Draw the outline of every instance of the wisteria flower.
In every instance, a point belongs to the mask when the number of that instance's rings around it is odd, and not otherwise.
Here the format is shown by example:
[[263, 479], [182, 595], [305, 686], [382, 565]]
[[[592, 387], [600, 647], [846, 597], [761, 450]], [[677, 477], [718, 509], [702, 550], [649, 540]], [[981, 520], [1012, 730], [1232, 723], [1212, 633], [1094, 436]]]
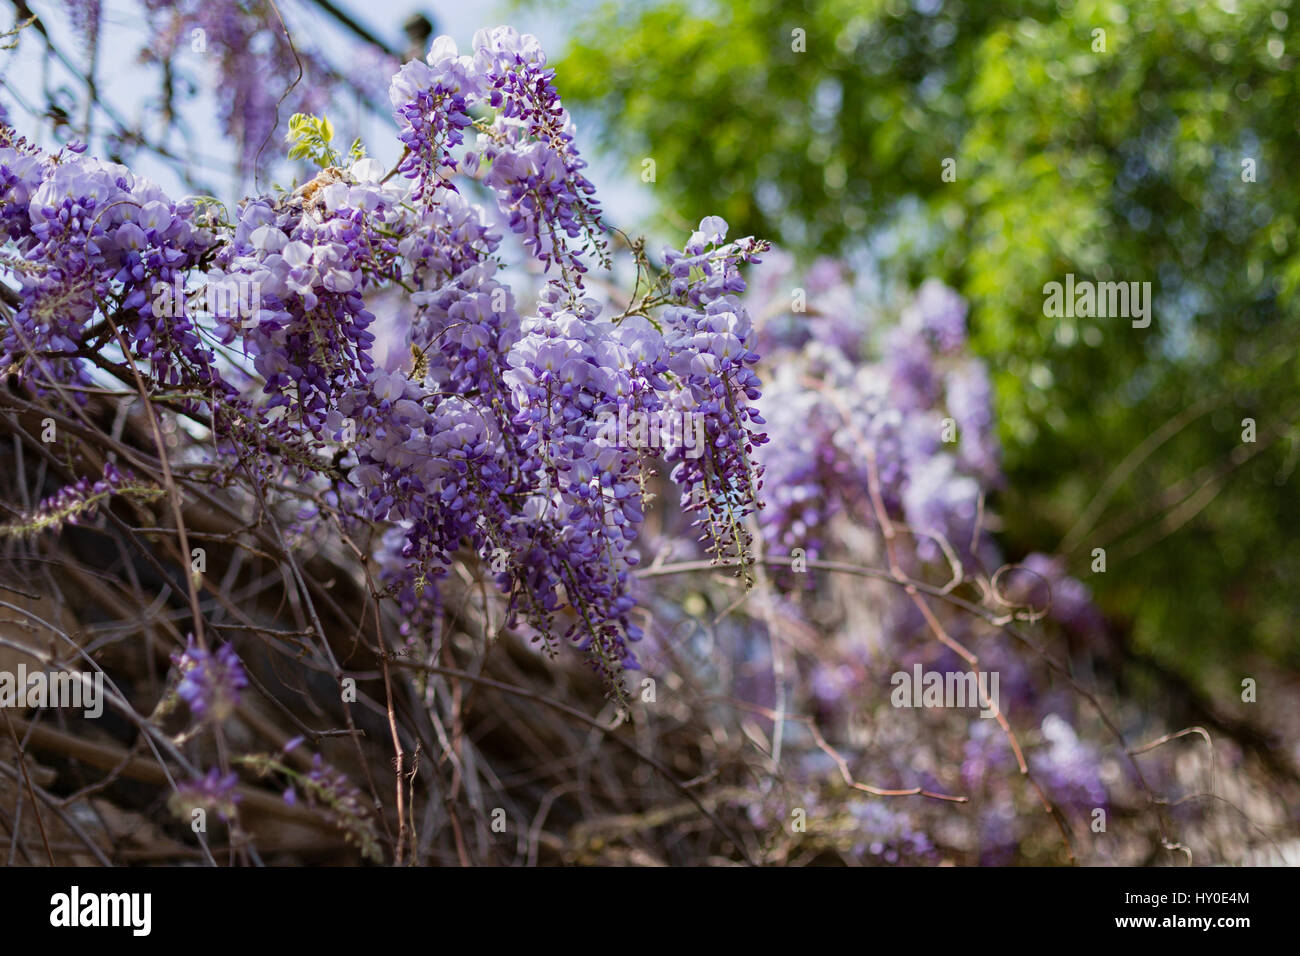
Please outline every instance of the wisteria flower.
[[238, 704], [241, 692], [248, 682], [241, 663], [233, 648], [228, 643], [210, 652], [198, 646], [190, 635], [185, 652], [171, 656], [181, 676], [176, 692], [188, 705], [191, 711], [199, 720], [207, 722], [220, 722], [230, 715]]

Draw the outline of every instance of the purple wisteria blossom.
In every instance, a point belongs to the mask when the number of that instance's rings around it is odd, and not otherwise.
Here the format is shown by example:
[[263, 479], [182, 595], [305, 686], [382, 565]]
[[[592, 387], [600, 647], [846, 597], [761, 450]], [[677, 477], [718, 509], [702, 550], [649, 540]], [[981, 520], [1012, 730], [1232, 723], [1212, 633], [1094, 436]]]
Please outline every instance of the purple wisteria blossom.
[[105, 462], [103, 477], [93, 482], [86, 478], [81, 478], [40, 502], [33, 513], [0, 526], [0, 537], [7, 536], [33, 535], [58, 530], [67, 525], [76, 525], [92, 517], [114, 495], [126, 493], [139, 497], [157, 497], [162, 493], [159, 489], [140, 482], [131, 475], [120, 470], [111, 462]]
[[232, 772], [223, 775], [218, 768], [211, 768], [205, 776], [178, 784], [176, 790], [168, 803], [175, 814], [188, 820], [193, 809], [213, 810], [223, 821], [233, 820], [241, 797], [237, 791], [238, 777]]
[[178, 695], [186, 702], [194, 716], [201, 721], [219, 723], [231, 714], [238, 703], [242, 689], [246, 687], [248, 682], [241, 663], [233, 648], [227, 644], [209, 652], [196, 645], [191, 634], [184, 652], [171, 657], [181, 676], [177, 689]]

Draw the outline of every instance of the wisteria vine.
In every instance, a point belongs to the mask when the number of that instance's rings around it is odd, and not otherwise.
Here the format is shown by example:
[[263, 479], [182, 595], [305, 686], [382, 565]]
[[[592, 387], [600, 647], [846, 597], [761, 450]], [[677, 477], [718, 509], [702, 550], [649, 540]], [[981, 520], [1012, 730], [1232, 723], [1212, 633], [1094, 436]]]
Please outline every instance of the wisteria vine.
[[[686, 496], [703, 488], [698, 525], [716, 540], [743, 546], [736, 526], [757, 503], [758, 388], [752, 326], [735, 294], [744, 288], [738, 265], [756, 261], [763, 245], [749, 239], [727, 244], [725, 223], [712, 217], [669, 262], [670, 290], [645, 314], [603, 319], [600, 304], [584, 296], [583, 274], [606, 254], [603, 225], [542, 51], [534, 38], [501, 28], [476, 34], [473, 56], [460, 56], [446, 37], [396, 75], [391, 92], [407, 154], [393, 179], [372, 159], [326, 169], [290, 196], [249, 198], [228, 223], [201, 202], [175, 202], [125, 169], [69, 150], [45, 156], [10, 133], [0, 156], [4, 217], [20, 301], [0, 343], [0, 364], [37, 390], [91, 386], [104, 364], [87, 355], [86, 342], [122, 348], [158, 396], [212, 431], [212, 467], [224, 475], [246, 470], [261, 481], [327, 486], [344, 514], [401, 529], [401, 545], [381, 554], [385, 584], [416, 621], [437, 612], [438, 584], [457, 554], [510, 555], [493, 573], [515, 616], [541, 636], [559, 634], [587, 650], [616, 693], [622, 668], [636, 667], [631, 574], [643, 511], [643, 456], [600, 433], [600, 417], [624, 405], [646, 413], [669, 407], [707, 417], [709, 454], [676, 463], [673, 474]], [[454, 188], [459, 162], [451, 157], [474, 107], [493, 111], [477, 121], [479, 142], [463, 164], [498, 195], [501, 218], [552, 276], [527, 315], [500, 276], [501, 239], [487, 213]], [[417, 310], [409, 332], [411, 368], [398, 371], [375, 367], [366, 294], [385, 285], [405, 288]]]
[[[825, 797], [827, 737], [846, 737], [863, 700], [880, 699], [881, 663], [967, 668], [960, 641], [974, 638], [978, 615], [918, 611], [914, 582], [953, 576], [942, 597], [963, 586], [1010, 621], [1051, 615], [1077, 641], [1098, 641], [1104, 626], [1084, 587], [1049, 556], [1032, 554], [1009, 571], [989, 530], [987, 500], [1002, 484], [987, 370], [966, 351], [966, 303], [939, 282], [925, 282], [889, 322], [864, 314], [862, 294], [838, 263], [818, 262], [803, 279], [755, 237], [728, 238], [728, 223], [712, 215], [656, 264], [632, 243], [633, 292], [619, 287], [609, 230], [538, 40], [505, 27], [477, 32], [467, 55], [445, 36], [395, 74], [388, 91], [402, 158], [389, 170], [357, 146], [346, 160], [321, 143], [319, 172], [296, 188], [247, 197], [233, 212], [205, 196], [176, 200], [125, 167], [89, 156], [78, 143], [49, 153], [0, 127], [0, 266], [6, 277], [0, 368], [12, 385], [75, 423], [95, 394], [126, 390], [190, 436], [175, 466], [213, 488], [240, 487], [265, 510], [289, 511], [294, 541], [334, 536], [365, 543], [358, 555], [375, 598], [393, 602], [406, 652], [436, 671], [431, 636], [443, 626], [450, 577], [493, 582], [508, 627], [555, 653], [566, 642], [586, 654], [621, 716], [629, 714], [628, 671], [659, 672], [674, 645], [648, 622], [661, 610], [642, 583], [671, 559], [735, 572], [740, 605], [758, 582], [764, 627], [734, 635], [737, 672], [781, 740], [787, 682], [825, 729], [802, 739], [790, 793], [767, 789], [744, 804], [751, 823], [767, 826], [794, 799], [813, 808]], [[1073, 731], [1071, 705], [1041, 688], [1021, 659], [1002, 646], [981, 651], [982, 664], [1003, 674], [1003, 709], [1038, 728], [1043, 746], [1026, 762], [1014, 737], [975, 719], [953, 764], [971, 792], [1018, 762], [1048, 803], [1084, 812], [1111, 805], [1097, 749]], [[175, 788], [173, 810], [207, 807], [233, 822], [243, 801], [232, 762], [285, 783], [284, 803], [322, 807], [368, 858], [382, 859], [379, 833], [361, 792], [317, 754], [303, 759], [295, 737], [274, 756], [228, 757]], [[874, 548], [897, 586], [872, 609], [882, 633], [779, 666], [772, 639], [783, 623], [838, 630], [803, 603], [826, 582], [797, 572]], [[230, 644], [208, 640], [199, 623], [170, 658], [177, 678], [158, 714], [182, 711], [190, 729], [220, 729], [250, 686], [251, 675]], [[0, 537], [30, 537], [90, 518], [115, 498], [142, 507], [174, 490], [139, 478], [121, 447], [53, 496], [0, 526]], [[914, 811], [860, 800], [844, 804], [851, 853], [889, 863], [936, 860], [939, 849]], [[988, 799], [978, 819], [980, 858], [996, 862], [1020, 837], [1003, 800]], [[843, 762], [842, 776], [859, 791], [947, 796], [933, 765], [906, 791], [854, 785]], [[380, 335], [392, 335], [393, 295], [401, 299], [401, 362], [380, 358]], [[676, 438], [660, 445], [625, 431], [671, 422]], [[901, 750], [870, 769], [901, 780], [910, 773]], [[653, 523], [646, 518], [665, 491], [680, 504]], [[327, 128], [310, 117], [295, 130]]]

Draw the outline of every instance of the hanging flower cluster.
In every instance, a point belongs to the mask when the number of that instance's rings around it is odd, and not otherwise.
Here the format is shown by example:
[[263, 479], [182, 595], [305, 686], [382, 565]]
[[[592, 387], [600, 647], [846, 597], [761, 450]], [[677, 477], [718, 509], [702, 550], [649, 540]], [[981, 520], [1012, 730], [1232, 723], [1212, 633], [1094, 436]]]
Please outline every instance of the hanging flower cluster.
[[[405, 153], [393, 175], [371, 158], [324, 170], [292, 193], [248, 198], [231, 219], [201, 203], [170, 201], [158, 188], [117, 166], [68, 152], [48, 157], [14, 139], [0, 149], [0, 224], [15, 248], [21, 303], [0, 344], [0, 363], [46, 394], [108, 374], [128, 382], [138, 372], [160, 401], [209, 429], [212, 476], [326, 495], [344, 522], [375, 524], [382, 583], [404, 609], [410, 634], [437, 617], [439, 580], [457, 560], [480, 560], [508, 599], [510, 620], [552, 643], [567, 640], [582, 648], [617, 693], [622, 669], [635, 667], [632, 577], [650, 462], [643, 448], [603, 426], [623, 409], [689, 414], [703, 419], [703, 449], [665, 451], [674, 477], [718, 557], [744, 557], [762, 478], [751, 454], [761, 442], [753, 326], [740, 301], [742, 264], [757, 261], [765, 246], [749, 238], [727, 243], [725, 222], [710, 216], [680, 252], [668, 251], [659, 293], [612, 317], [584, 288], [584, 274], [606, 261], [603, 225], [571, 127], [536, 39], [504, 27], [476, 34], [472, 54], [461, 56], [448, 38], [436, 39], [426, 59], [403, 66], [390, 87]], [[407, 331], [410, 369], [385, 368], [374, 361], [372, 295], [402, 289], [413, 312]], [[552, 275], [531, 306], [524, 306], [502, 271], [506, 232]], [[471, 203], [453, 180], [474, 175], [497, 196], [495, 210]], [[205, 704], [203, 677], [217, 656], [189, 671], [195, 704]], [[462, 143], [472, 125], [478, 142]]]

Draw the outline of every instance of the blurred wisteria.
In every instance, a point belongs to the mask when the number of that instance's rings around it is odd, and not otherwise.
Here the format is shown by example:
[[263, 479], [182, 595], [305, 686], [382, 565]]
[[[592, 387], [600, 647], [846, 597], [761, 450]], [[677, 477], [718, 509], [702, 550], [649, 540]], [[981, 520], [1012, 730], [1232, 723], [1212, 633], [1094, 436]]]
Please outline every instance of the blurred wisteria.
[[[19, 84], [6, 92], [4, 111], [19, 105], [55, 143], [79, 139], [121, 162], [160, 161], [191, 188], [211, 191], [216, 171], [231, 173], [238, 184], [258, 181], [284, 164], [277, 141], [291, 114], [346, 110], [355, 124], [383, 119], [389, 81], [401, 62], [398, 49], [337, 4], [300, 0], [51, 0], [47, 3], [18, 5], [19, 22], [32, 29], [5, 34], [23, 46], [26, 67], [41, 62], [44, 79], [40, 85]], [[30, 98], [34, 93], [49, 98], [44, 114]], [[210, 151], [215, 135], [234, 148]], [[77, 90], [85, 101], [85, 109], [71, 107]]]

